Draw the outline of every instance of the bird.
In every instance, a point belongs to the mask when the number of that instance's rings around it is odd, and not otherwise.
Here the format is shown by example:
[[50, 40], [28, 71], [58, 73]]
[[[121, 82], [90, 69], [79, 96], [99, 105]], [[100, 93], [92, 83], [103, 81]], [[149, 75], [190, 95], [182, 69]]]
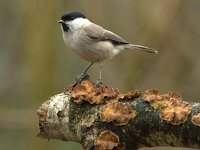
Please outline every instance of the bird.
[[157, 50], [144, 46], [140, 45], [132, 44], [128, 42], [118, 35], [92, 22], [82, 13], [78, 11], [70, 11], [61, 16], [61, 19], [57, 22], [60, 24], [64, 41], [65, 44], [76, 53], [76, 54], [90, 63], [82, 72], [77, 80], [75, 85], [80, 84], [87, 76], [88, 78], [87, 72], [90, 67], [95, 63], [99, 63], [99, 76], [96, 82], [96, 85], [101, 85], [102, 83], [102, 72], [103, 62], [108, 59], [112, 58], [121, 52], [128, 49], [138, 49], [146, 52], [153, 53], [157, 54], [159, 52]]

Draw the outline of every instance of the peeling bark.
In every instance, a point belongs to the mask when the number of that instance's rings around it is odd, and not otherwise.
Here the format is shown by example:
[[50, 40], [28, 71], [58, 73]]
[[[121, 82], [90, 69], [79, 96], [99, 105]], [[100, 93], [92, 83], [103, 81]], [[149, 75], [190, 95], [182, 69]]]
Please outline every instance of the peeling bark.
[[[125, 95], [123, 98], [119, 98], [118, 102], [129, 104], [133, 110], [137, 111], [137, 116], [133, 118], [130, 118], [129, 122], [125, 125], [116, 125], [111, 122], [106, 122], [101, 120], [100, 115], [101, 110], [108, 103], [95, 104], [91, 104], [87, 102], [80, 103], [76, 103], [69, 93], [62, 93], [51, 97], [46, 101], [42, 105], [38, 110], [40, 131], [39, 136], [43, 138], [52, 139], [57, 139], [65, 141], [74, 141], [82, 144], [84, 149], [98, 149], [98, 147], [95, 147], [95, 141], [99, 135], [103, 132], [107, 131], [111, 131], [114, 135], [116, 134], [119, 138], [119, 143], [114, 145], [116, 149], [121, 149], [132, 150], [143, 147], [161, 146], [178, 147], [200, 148], [200, 126], [192, 124], [192, 116], [200, 113], [200, 103], [187, 102], [191, 105], [191, 111], [187, 118], [187, 120], [179, 125], [175, 125], [171, 124], [160, 118], [159, 109], [156, 109], [150, 105], [150, 103], [141, 98], [142, 97], [129, 99]], [[119, 147], [115, 146], [118, 145]]]

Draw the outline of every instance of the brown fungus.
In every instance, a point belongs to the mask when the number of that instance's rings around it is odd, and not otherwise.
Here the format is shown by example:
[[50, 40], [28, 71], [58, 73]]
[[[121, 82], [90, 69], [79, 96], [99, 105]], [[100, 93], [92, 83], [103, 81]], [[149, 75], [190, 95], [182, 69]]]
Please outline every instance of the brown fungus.
[[105, 85], [101, 85], [97, 87], [93, 82], [89, 80], [86, 80], [84, 81], [72, 88], [71, 86], [67, 88], [66, 87], [65, 93], [66, 93], [70, 94], [72, 98], [73, 98], [75, 102], [80, 103], [84, 102], [85, 101], [89, 102], [91, 104], [98, 104], [102, 103], [106, 101], [115, 100], [116, 98], [116, 101], [119, 94], [119, 92], [118, 90], [111, 87]]
[[200, 126], [200, 113], [197, 114], [192, 116], [192, 123], [197, 126]]
[[167, 93], [166, 96], [167, 96], [171, 99], [181, 100], [182, 98], [181, 94], [177, 92], [173, 92], [171, 91]]
[[184, 101], [180, 100], [173, 99], [175, 100], [171, 101], [170, 100], [169, 98], [169, 102], [167, 106], [168, 107], [165, 107], [159, 110], [160, 114], [160, 118], [167, 121], [168, 122], [174, 125], [178, 125], [185, 122], [187, 120], [189, 113], [190, 115], [191, 110], [191, 106], [189, 105], [190, 104]]
[[121, 99], [130, 100], [132, 100], [136, 98], [140, 97], [141, 94], [142, 93], [137, 90], [133, 91], [130, 91], [124, 94], [122, 94], [118, 97]]
[[143, 97], [144, 100], [150, 102], [150, 104], [153, 108], [158, 109], [160, 109], [160, 107], [165, 107], [165, 105], [163, 101], [163, 99], [158, 90], [156, 89], [151, 89], [146, 91], [145, 92], [145, 93]]
[[187, 119], [191, 111], [191, 107], [188, 102], [182, 101], [182, 98], [180, 94], [176, 92], [168, 92], [167, 94], [163, 94], [161, 95], [158, 90], [153, 90], [153, 89], [145, 92], [144, 97], [143, 97], [145, 101], [148, 101], [153, 108], [158, 109], [160, 114], [159, 114], [161, 119], [165, 120], [170, 123], [174, 125], [178, 125], [185, 122]]
[[190, 104], [182, 100], [182, 96], [177, 92], [171, 92], [171, 91], [166, 94], [161, 95], [165, 106], [166, 106], [159, 110], [160, 114], [160, 118], [167, 121], [168, 122], [174, 125], [178, 125], [185, 122], [187, 120], [188, 116], [190, 113], [192, 108], [191, 108]]
[[112, 103], [108, 103], [107, 105], [103, 106], [103, 107], [100, 112], [100, 116], [101, 120], [107, 122], [111, 122], [115, 125], [126, 125], [129, 121], [131, 118], [135, 118], [137, 114], [137, 112], [131, 108], [131, 105], [127, 103], [118, 102], [114, 102]]
[[95, 146], [95, 150], [107, 150], [112, 149], [118, 145], [119, 143], [119, 139], [118, 135], [117, 135], [111, 131], [107, 130], [102, 132], [101, 132], [99, 136], [96, 139], [94, 143]]
[[145, 91], [143, 98], [145, 101], [151, 102], [155, 100], [161, 99], [161, 97], [159, 91], [156, 89], [152, 89]]
[[91, 104], [98, 104], [106, 102], [107, 103], [115, 102], [119, 100], [119, 99], [124, 100], [131, 100], [135, 98], [138, 98], [141, 94], [138, 90], [132, 91], [130, 91], [124, 94], [120, 94], [118, 89], [110, 87], [106, 85], [104, 85], [96, 86], [93, 82], [89, 80], [86, 80], [80, 83], [75, 86], [74, 87], [74, 83], [70, 85], [65, 89], [64, 93], [70, 95], [76, 103], [88, 102]]

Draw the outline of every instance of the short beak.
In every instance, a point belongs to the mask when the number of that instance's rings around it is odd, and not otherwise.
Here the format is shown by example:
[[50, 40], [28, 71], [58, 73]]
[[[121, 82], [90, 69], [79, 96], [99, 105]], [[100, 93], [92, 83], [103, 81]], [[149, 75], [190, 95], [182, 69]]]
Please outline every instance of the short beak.
[[58, 23], [66, 23], [62, 20], [59, 20]]

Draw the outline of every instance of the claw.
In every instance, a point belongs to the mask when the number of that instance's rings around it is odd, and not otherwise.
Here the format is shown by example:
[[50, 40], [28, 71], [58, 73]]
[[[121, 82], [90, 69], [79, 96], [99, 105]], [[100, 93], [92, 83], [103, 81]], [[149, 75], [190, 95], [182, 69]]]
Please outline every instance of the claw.
[[98, 79], [95, 84], [96, 87], [98, 87], [102, 85], [102, 81], [99, 79]]
[[81, 74], [76, 80], [75, 84], [72, 86], [75, 87], [83, 81], [85, 80], [89, 80], [89, 75], [88, 74], [84, 72], [85, 73], [81, 73]]
[[84, 80], [85, 80], [89, 79], [89, 75], [86, 75], [88, 74], [84, 72], [84, 73], [81, 74], [77, 81], [78, 85], [79, 84]]

